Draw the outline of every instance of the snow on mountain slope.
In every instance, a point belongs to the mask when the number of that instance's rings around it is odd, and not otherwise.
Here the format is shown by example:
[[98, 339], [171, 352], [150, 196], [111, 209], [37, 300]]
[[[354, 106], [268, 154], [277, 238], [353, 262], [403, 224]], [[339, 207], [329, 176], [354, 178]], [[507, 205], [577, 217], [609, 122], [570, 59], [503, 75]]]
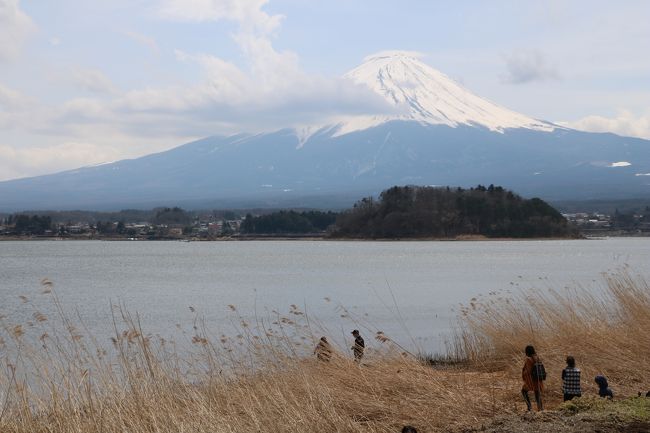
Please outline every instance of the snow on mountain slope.
[[358, 116], [341, 120], [335, 135], [343, 135], [348, 133], [373, 127], [391, 120], [409, 120], [432, 124], [455, 127], [459, 125], [480, 126], [499, 132], [509, 128], [523, 128], [541, 131], [551, 131], [558, 127], [550, 123], [534, 119], [499, 106], [472, 93], [442, 73], [420, 61], [418, 53], [396, 51], [378, 53], [365, 58], [364, 63], [347, 73], [344, 77], [368, 87], [402, 110], [403, 114], [388, 116]]

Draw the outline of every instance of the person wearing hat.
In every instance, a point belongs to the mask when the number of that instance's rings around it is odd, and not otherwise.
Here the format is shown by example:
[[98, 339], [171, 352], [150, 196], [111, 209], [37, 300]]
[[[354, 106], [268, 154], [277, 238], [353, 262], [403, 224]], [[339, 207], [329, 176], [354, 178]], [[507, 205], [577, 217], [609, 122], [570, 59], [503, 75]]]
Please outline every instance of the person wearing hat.
[[360, 361], [364, 354], [365, 344], [364, 339], [360, 335], [359, 331], [355, 329], [352, 331], [352, 335], [355, 337], [354, 346], [351, 348], [353, 352], [356, 362], [360, 362]]

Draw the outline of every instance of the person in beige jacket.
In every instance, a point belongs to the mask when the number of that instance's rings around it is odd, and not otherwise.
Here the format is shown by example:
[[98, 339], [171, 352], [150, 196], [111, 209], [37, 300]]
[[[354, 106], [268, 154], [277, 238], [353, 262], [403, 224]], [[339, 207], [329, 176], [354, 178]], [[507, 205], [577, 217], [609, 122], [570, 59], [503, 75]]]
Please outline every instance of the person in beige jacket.
[[317, 357], [318, 360], [325, 362], [330, 362], [332, 355], [332, 348], [326, 337], [322, 336], [320, 339], [315, 349], [314, 348], [314, 353]]

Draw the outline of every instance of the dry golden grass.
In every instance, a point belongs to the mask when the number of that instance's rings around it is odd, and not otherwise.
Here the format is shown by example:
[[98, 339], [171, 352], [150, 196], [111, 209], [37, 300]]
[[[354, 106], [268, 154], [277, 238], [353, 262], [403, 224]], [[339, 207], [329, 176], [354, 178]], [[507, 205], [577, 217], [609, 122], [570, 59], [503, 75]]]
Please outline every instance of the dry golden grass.
[[313, 335], [306, 316], [293, 305], [288, 315], [253, 324], [241, 323], [241, 335], [211, 337], [198, 321], [188, 347], [178, 351], [171, 343], [145, 335], [136, 316], [117, 310], [113, 343], [106, 347], [81, 332], [83, 327], [70, 322], [48, 281], [45, 285], [46, 296], [52, 296], [60, 314], [53, 319], [35, 311], [29, 324], [10, 324], [7, 318], [0, 320], [0, 433], [100, 433], [324, 432], [398, 432], [404, 424], [412, 424], [422, 431], [445, 431], [485, 422], [495, 416], [524, 410], [519, 394], [523, 346], [533, 343], [544, 359], [549, 375], [547, 396], [556, 401], [559, 394], [559, 376], [566, 354], [574, 355], [583, 371], [585, 385], [598, 372], [606, 373], [618, 393], [648, 388], [650, 344], [650, 290], [644, 282], [625, 275], [607, 277], [608, 291], [598, 297], [580, 289], [569, 292], [532, 292], [513, 299], [497, 299], [467, 307], [460, 316], [463, 329], [454, 345], [455, 355], [467, 355], [470, 363], [434, 369], [400, 350], [380, 335], [381, 350], [369, 351], [361, 367], [342, 353], [326, 364], [309, 356], [318, 336]]
[[598, 389], [592, 381], [597, 374], [604, 374], [609, 380], [611, 387], [621, 395], [636, 395], [638, 391], [650, 390], [650, 293], [647, 281], [624, 270], [614, 274], [603, 274], [605, 286], [599, 293], [585, 288], [529, 290], [515, 296], [505, 297], [494, 294], [488, 301], [471, 303], [461, 311], [462, 327], [456, 340], [456, 349], [469, 358], [475, 366], [481, 366], [487, 370], [507, 371], [512, 375], [520, 373], [523, 348], [532, 343], [543, 360], [549, 377], [546, 384], [551, 397], [560, 398], [560, 372], [564, 368], [567, 355], [573, 355], [582, 371], [583, 391], [595, 393]]

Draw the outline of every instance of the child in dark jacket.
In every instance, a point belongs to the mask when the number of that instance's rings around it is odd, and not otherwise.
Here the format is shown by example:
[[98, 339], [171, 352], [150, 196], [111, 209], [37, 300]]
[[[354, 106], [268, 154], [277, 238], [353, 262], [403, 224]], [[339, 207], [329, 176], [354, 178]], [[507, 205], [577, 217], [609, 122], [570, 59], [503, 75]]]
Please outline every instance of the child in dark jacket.
[[607, 379], [602, 375], [599, 375], [595, 377], [595, 381], [596, 383], [599, 387], [599, 395], [600, 397], [612, 399], [614, 395], [613, 396], [613, 391], [609, 388]]

